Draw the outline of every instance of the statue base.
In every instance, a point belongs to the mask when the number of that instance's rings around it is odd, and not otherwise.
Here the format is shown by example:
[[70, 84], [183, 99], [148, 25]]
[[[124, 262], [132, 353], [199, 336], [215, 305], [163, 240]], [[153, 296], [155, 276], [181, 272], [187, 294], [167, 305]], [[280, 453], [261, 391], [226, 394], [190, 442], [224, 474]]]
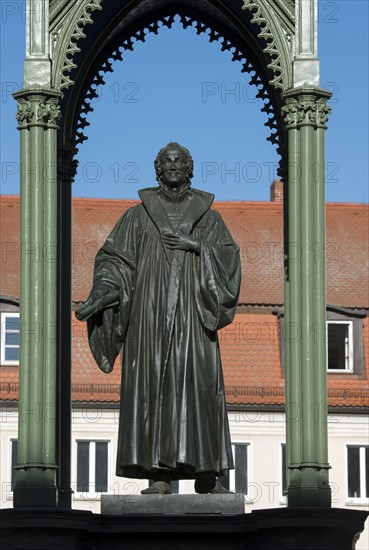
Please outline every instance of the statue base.
[[244, 499], [244, 495], [240, 493], [226, 493], [222, 494], [192, 494], [150, 495], [101, 495], [101, 514], [176, 514], [180, 515], [189, 514], [241, 514], [245, 513]]
[[96, 514], [87, 511], [42, 508], [0, 509], [0, 550], [79, 550], [83, 549], [108, 550], [187, 550], [225, 550], [352, 550], [368, 516], [368, 511], [325, 508], [308, 508], [255, 510], [251, 513], [235, 514]]

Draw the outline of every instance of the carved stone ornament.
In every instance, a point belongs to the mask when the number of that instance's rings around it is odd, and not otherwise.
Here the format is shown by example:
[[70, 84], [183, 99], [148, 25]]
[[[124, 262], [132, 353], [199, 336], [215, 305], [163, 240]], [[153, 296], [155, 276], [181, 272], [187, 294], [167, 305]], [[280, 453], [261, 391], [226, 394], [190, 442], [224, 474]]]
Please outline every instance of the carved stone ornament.
[[282, 107], [282, 112], [288, 129], [305, 125], [312, 125], [318, 128], [326, 128], [328, 116], [331, 112], [331, 108], [326, 104], [326, 98], [318, 97], [312, 94], [307, 95], [302, 95], [299, 97], [291, 97], [286, 99], [286, 105]]
[[19, 124], [19, 126], [25, 126], [31, 122], [34, 114], [34, 110], [30, 101], [23, 101], [18, 103], [16, 118]]
[[13, 95], [18, 102], [18, 107], [16, 116], [20, 128], [23, 128], [34, 125], [40, 125], [52, 128], [57, 129], [61, 116], [61, 110], [59, 104], [59, 99], [63, 96], [58, 92], [44, 90], [46, 91], [34, 91], [20, 92]]
[[41, 122], [51, 127], [57, 127], [59, 120], [60, 122], [61, 114], [60, 107], [54, 99], [46, 101], [42, 100], [38, 103], [37, 114], [37, 122]]

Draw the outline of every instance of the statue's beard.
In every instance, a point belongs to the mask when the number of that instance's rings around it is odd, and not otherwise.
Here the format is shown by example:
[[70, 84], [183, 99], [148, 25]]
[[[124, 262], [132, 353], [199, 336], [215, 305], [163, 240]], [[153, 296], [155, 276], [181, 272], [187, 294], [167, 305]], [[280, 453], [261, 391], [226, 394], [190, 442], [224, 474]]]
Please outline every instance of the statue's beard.
[[182, 181], [174, 180], [172, 181], [168, 181], [164, 183], [162, 181], [160, 182], [161, 186], [171, 190], [178, 189], [184, 189], [187, 185], [187, 179], [186, 181]]
[[184, 182], [172, 181], [174, 182], [169, 181], [171, 182], [168, 182], [169, 187], [172, 188], [177, 188], [184, 185]]

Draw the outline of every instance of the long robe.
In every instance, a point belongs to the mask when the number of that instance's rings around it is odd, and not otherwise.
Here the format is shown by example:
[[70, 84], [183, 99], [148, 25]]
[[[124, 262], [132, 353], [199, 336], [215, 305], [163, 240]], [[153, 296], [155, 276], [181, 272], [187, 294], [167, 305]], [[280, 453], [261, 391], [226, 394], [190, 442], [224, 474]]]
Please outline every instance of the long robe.
[[[173, 228], [164, 207], [168, 194], [160, 187], [140, 190], [141, 203], [125, 212], [98, 253], [95, 262], [94, 287], [104, 287], [104, 291], [119, 290], [119, 304], [108, 307], [88, 320], [90, 347], [97, 363], [103, 371], [110, 372], [123, 344], [120, 417], [116, 472], [119, 477], [150, 478], [150, 474], [169, 469], [173, 479], [194, 478], [198, 472], [213, 472], [219, 475], [234, 467], [232, 456], [220, 354], [216, 331], [232, 322], [236, 309], [240, 286], [240, 270], [239, 251], [218, 212], [210, 209], [214, 196], [205, 192], [188, 188], [178, 200], [187, 200], [187, 206], [177, 228]], [[161, 234], [176, 229], [200, 241], [200, 253], [169, 250], [162, 242]]]

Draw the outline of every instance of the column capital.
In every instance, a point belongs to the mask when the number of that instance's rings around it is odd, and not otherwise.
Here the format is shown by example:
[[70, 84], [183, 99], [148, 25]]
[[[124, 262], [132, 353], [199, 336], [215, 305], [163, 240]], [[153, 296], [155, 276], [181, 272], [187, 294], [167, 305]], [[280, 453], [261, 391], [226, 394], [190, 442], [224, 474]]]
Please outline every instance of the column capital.
[[305, 126], [312, 126], [316, 128], [321, 128], [326, 129], [328, 116], [331, 112], [331, 107], [327, 104], [327, 100], [331, 97], [331, 93], [325, 90], [318, 88], [312, 88], [302, 87], [288, 90], [282, 94], [286, 104], [282, 108], [282, 113], [284, 117], [287, 129], [293, 129]]
[[45, 128], [59, 129], [58, 123], [61, 117], [61, 112], [59, 104], [59, 100], [63, 97], [63, 94], [49, 89], [31, 89], [18, 92], [12, 95], [18, 103], [18, 108], [16, 116], [19, 124], [18, 129], [24, 129], [33, 126], [41, 126]]

